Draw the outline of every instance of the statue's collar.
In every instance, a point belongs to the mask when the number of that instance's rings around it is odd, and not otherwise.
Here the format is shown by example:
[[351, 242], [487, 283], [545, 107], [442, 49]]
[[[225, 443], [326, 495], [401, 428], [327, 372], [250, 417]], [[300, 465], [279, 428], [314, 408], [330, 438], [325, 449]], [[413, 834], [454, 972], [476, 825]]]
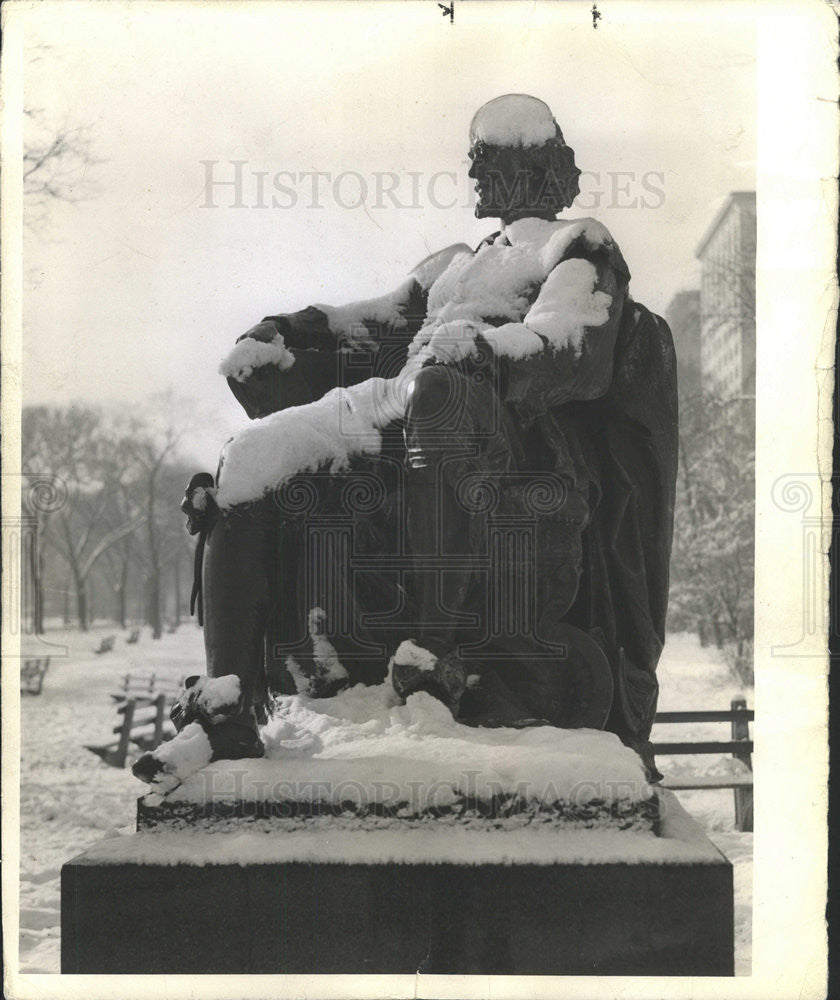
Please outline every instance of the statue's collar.
[[541, 218], [534, 216], [527, 216], [509, 223], [503, 227], [500, 238], [496, 242], [501, 243], [503, 238], [506, 245], [529, 244], [541, 244], [551, 237], [556, 230], [567, 223], [562, 220]]
[[503, 235], [501, 230], [493, 233], [484, 238], [475, 249], [476, 253], [488, 246], [496, 244], [497, 240]]
[[568, 220], [550, 219], [541, 218], [537, 216], [527, 216], [506, 224], [502, 229], [487, 236], [476, 248], [476, 252], [488, 246], [513, 246], [519, 244], [541, 244], [548, 240], [556, 230], [569, 224]]

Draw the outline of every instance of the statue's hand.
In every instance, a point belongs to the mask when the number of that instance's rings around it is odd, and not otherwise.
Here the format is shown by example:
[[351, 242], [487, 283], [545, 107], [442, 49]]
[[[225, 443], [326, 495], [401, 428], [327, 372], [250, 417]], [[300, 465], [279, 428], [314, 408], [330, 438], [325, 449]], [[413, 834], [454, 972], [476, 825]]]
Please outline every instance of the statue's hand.
[[294, 356], [294, 364], [286, 369], [274, 364], [267, 364], [254, 367], [246, 377], [237, 378], [227, 377], [228, 385], [251, 419], [261, 418], [289, 407], [304, 405], [320, 398], [323, 394], [336, 386], [339, 372], [339, 362], [335, 353], [313, 350], [296, 350], [291, 352]]
[[180, 506], [181, 511], [187, 516], [186, 526], [189, 534], [194, 535], [203, 530], [216, 509], [213, 498], [215, 483], [214, 477], [208, 473], [199, 473], [191, 477]]
[[273, 320], [264, 320], [254, 326], [237, 338], [237, 343], [247, 338], [250, 338], [262, 342], [269, 343], [277, 336], [278, 332], [282, 335], [284, 333], [283, 326], [290, 326], [284, 317], [278, 317]]
[[261, 418], [286, 408], [312, 402], [337, 385], [340, 373], [335, 339], [327, 326], [325, 314], [315, 306], [287, 316], [283, 314], [266, 318], [238, 338], [237, 345], [247, 340], [276, 345], [277, 359], [265, 358], [255, 364], [249, 356], [247, 367], [238, 367], [231, 362], [238, 348], [223, 363], [222, 372], [227, 375], [228, 385], [251, 419]]

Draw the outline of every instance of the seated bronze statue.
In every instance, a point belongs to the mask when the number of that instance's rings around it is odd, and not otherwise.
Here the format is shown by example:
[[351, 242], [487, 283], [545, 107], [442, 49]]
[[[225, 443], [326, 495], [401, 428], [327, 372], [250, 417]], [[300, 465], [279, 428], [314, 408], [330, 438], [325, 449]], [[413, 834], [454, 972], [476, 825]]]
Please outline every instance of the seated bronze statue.
[[[402, 700], [421, 689], [435, 695], [466, 725], [607, 728], [640, 753], [650, 778], [658, 777], [648, 741], [658, 694], [656, 670], [664, 639], [677, 455], [676, 372], [668, 325], [629, 296], [629, 269], [609, 232], [593, 219], [557, 220], [578, 194], [579, 169], [548, 106], [532, 97], [506, 94], [483, 106], [472, 120], [469, 176], [476, 181], [476, 216], [500, 218], [502, 227], [474, 249], [455, 245], [425, 260], [391, 295], [339, 308], [320, 306], [268, 316], [241, 337], [223, 368], [233, 392], [255, 423], [226, 447], [217, 476], [194, 476], [183, 503], [191, 531], [200, 533], [194, 598], [203, 621], [208, 677], [238, 676], [240, 698], [208, 727], [214, 758], [261, 756], [259, 733], [271, 692], [329, 696], [348, 685], [390, 682]], [[179, 725], [201, 718], [201, 683], [192, 682], [176, 708]], [[278, 479], [270, 476], [272, 441], [300, 454]], [[371, 404], [372, 442], [358, 434], [360, 400]], [[147, 781], [156, 771], [149, 756], [135, 771]], [[345, 432], [340, 425], [344, 406], [355, 422]]]

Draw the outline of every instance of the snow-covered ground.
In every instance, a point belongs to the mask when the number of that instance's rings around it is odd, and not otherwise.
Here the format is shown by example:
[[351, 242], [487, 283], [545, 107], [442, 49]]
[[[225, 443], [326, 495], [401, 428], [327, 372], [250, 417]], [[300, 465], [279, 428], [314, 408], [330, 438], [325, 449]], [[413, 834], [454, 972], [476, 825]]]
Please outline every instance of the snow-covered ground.
[[[750, 708], [754, 707], [753, 688], [745, 688], [733, 677], [715, 648], [702, 648], [695, 636], [684, 634], [669, 635], [657, 673], [660, 683], [659, 709], [664, 712], [697, 709], [729, 709], [732, 698], [743, 696]], [[678, 793], [680, 802], [702, 826], [711, 839], [733, 864], [735, 896], [735, 963], [737, 975], [749, 975], [751, 971], [752, 909], [753, 887], [753, 834], [737, 831], [734, 822], [734, 795], [731, 789], [720, 790], [682, 791]], [[653, 741], [729, 740], [731, 736], [729, 723], [683, 723], [654, 726]], [[714, 755], [687, 755], [678, 757], [657, 757], [657, 765], [665, 775], [675, 775], [686, 769], [703, 773], [720, 773], [729, 770], [727, 759]]]
[[[113, 830], [134, 824], [136, 798], [146, 790], [128, 771], [108, 767], [84, 745], [107, 742], [116, 717], [110, 695], [126, 672], [156, 673], [159, 678], [176, 682], [185, 675], [203, 671], [203, 644], [200, 630], [189, 622], [155, 643], [145, 628], [137, 645], [126, 645], [126, 634], [106, 625], [86, 633], [48, 632], [47, 641], [67, 646], [67, 656], [54, 655], [40, 697], [21, 695], [21, 782], [20, 963], [22, 972], [59, 973], [60, 955], [59, 873], [62, 864]], [[679, 798], [735, 866], [736, 973], [750, 974], [752, 889], [752, 835], [735, 831], [732, 791], [681, 792]], [[692, 636], [671, 636], [660, 666], [661, 709], [727, 708], [732, 697], [743, 692], [752, 706], [752, 692], [740, 689], [712, 650], [702, 649]], [[705, 725], [658, 728], [655, 738], [727, 738], [726, 726]], [[97, 657], [93, 652], [102, 635], [117, 634], [114, 651]], [[660, 759], [661, 770], [673, 772], [686, 758], [672, 762]], [[714, 757], [692, 759], [702, 767], [717, 766]], [[30, 655], [47, 655], [47, 649], [33, 650]]]
[[[84, 746], [112, 741], [111, 731], [117, 718], [110, 695], [127, 671], [179, 681], [185, 674], [203, 672], [203, 641], [199, 628], [188, 622], [175, 633], [153, 642], [148, 628], [143, 629], [137, 645], [126, 644], [127, 633], [107, 626], [87, 632], [48, 632], [46, 640], [67, 647], [67, 656], [53, 655], [40, 697], [21, 694], [21, 798], [20, 967], [23, 972], [60, 972], [60, 914], [59, 877], [61, 865], [112, 830], [134, 824], [137, 797], [146, 789], [129, 771], [112, 768]], [[93, 653], [103, 635], [117, 635], [114, 651], [98, 656]], [[33, 655], [49, 655], [49, 650], [29, 644]]]

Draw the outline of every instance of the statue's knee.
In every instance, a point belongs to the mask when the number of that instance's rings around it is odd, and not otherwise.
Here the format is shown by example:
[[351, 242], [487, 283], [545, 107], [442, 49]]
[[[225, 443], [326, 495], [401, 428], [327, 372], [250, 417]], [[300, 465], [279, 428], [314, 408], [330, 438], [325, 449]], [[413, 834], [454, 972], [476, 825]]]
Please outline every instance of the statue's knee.
[[415, 379], [409, 397], [406, 413], [406, 421], [409, 426], [432, 428], [442, 430], [457, 428], [460, 415], [463, 410], [465, 391], [463, 376], [455, 369], [440, 364], [421, 369]]
[[453, 368], [437, 365], [421, 369], [414, 382], [407, 405], [404, 431], [407, 463], [412, 470], [429, 470], [436, 466], [440, 459], [460, 444], [468, 429], [463, 426], [466, 397], [466, 389], [463, 376]]

